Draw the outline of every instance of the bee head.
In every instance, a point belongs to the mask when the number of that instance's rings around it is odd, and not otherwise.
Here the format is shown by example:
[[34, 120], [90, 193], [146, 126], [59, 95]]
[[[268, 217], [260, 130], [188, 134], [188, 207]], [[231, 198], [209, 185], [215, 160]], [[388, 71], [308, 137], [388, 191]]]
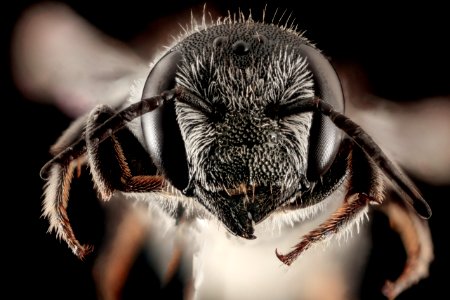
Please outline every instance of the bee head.
[[308, 112], [299, 113], [288, 110], [291, 104], [318, 96], [329, 103], [338, 111], [343, 111], [343, 97], [339, 81], [330, 63], [310, 42], [297, 32], [274, 25], [245, 21], [215, 25], [196, 32], [181, 41], [158, 62], [150, 73], [144, 88], [143, 98], [148, 98], [178, 85], [188, 92], [184, 100], [165, 104], [157, 110], [142, 117], [143, 129], [149, 151], [156, 164], [174, 186], [181, 190], [188, 190], [234, 234], [247, 238], [253, 238], [253, 225], [263, 220], [279, 207], [300, 197], [316, 181], [327, 172], [333, 162], [341, 142], [342, 134], [331, 122], [318, 113]]

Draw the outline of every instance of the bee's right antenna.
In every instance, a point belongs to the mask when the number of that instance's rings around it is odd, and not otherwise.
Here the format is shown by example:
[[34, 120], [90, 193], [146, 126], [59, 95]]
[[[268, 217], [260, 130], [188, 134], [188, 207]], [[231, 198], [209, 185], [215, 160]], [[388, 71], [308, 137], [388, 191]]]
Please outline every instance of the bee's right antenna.
[[[173, 89], [164, 92], [160, 95], [145, 99], [131, 105], [112, 116], [94, 130], [93, 138], [97, 139], [97, 143], [101, 143], [112, 134], [124, 127], [127, 123], [134, 119], [154, 110], [160, 106], [163, 102], [171, 100], [177, 97], [181, 92], [177, 89]], [[83, 134], [78, 140], [61, 152], [56, 155], [41, 168], [40, 173], [40, 177], [45, 180], [49, 178], [47, 175], [52, 165], [56, 163], [61, 164], [65, 164], [81, 156], [86, 153], [86, 146], [85, 135]]]

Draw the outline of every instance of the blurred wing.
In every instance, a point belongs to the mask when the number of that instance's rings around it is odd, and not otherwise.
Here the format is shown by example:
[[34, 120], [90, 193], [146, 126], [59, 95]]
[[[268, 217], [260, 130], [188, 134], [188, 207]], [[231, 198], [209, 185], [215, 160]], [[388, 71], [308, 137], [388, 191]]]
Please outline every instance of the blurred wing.
[[367, 131], [385, 152], [415, 178], [431, 185], [450, 185], [450, 96], [432, 97], [409, 102], [397, 102], [379, 97], [370, 93], [370, 89], [362, 70], [355, 66], [348, 64], [335, 64], [342, 83], [346, 100], [346, 114]]
[[106, 36], [97, 30], [64, 4], [48, 3], [37, 5], [28, 9], [23, 15], [15, 29], [11, 51], [12, 55], [12, 65], [14, 78], [18, 87], [29, 99], [55, 105], [71, 117], [77, 117], [93, 108], [96, 104], [103, 103], [116, 107], [128, 98], [132, 84], [136, 80], [144, 77], [148, 71], [148, 63], [136, 55], [134, 51], [118, 41]]

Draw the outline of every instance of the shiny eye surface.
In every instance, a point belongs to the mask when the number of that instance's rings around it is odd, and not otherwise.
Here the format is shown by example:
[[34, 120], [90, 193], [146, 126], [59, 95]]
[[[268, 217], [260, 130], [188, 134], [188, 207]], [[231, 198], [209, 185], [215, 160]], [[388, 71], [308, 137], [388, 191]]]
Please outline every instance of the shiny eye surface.
[[[153, 161], [158, 168], [177, 189], [182, 190], [187, 186], [188, 180], [188, 173], [185, 148], [176, 118], [175, 108], [173, 102], [168, 102], [151, 112], [142, 116], [141, 121], [142, 129], [149, 153]], [[175, 86], [175, 79], [179, 64], [182, 58], [182, 54], [176, 50], [168, 53], [157, 62], [151, 71], [148, 77], [143, 90], [142, 99], [147, 99], [160, 94], [164, 91], [169, 90]]]
[[[334, 161], [341, 143], [343, 133], [334, 125], [330, 119], [323, 117], [320, 113], [316, 112], [313, 116], [313, 121], [311, 126], [307, 177], [311, 181], [319, 180], [322, 175], [326, 173]], [[316, 96], [333, 106], [336, 111], [340, 112], [344, 112], [344, 98], [340, 81], [333, 67], [327, 58], [320, 52], [314, 48], [308, 45], [301, 45], [298, 49], [299, 53], [307, 59], [308, 67], [313, 75]]]

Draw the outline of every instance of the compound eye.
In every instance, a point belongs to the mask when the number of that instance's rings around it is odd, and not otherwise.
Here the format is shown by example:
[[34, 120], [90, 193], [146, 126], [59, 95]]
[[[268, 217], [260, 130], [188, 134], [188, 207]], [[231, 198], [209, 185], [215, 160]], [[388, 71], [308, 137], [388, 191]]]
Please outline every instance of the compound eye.
[[[172, 185], [181, 191], [188, 185], [188, 168], [185, 148], [184, 144], [176, 117], [174, 102], [166, 102], [153, 111], [141, 117], [141, 123], [145, 141], [148, 151], [155, 165]], [[152, 69], [147, 79], [143, 90], [142, 99], [146, 99], [158, 95], [167, 90], [174, 88], [176, 83], [175, 79], [179, 64], [182, 58], [182, 54], [176, 50], [168, 53], [158, 61]]]
[[175, 80], [176, 74], [178, 70], [178, 65], [182, 58], [182, 54], [178, 51], [173, 51], [168, 53], [159, 60], [154, 66], [150, 72], [145, 83], [142, 96], [142, 99], [150, 98], [160, 94], [164, 91], [168, 90], [175, 87]]
[[[307, 176], [309, 181], [316, 181], [329, 169], [336, 156], [340, 146], [343, 134], [330, 120], [319, 113], [314, 113], [310, 136], [309, 146], [308, 169]], [[316, 91], [316, 95], [326, 102], [332, 105], [336, 111], [343, 113], [344, 109], [344, 99], [340, 81], [334, 69], [328, 59], [317, 50], [310, 46], [304, 44], [300, 46], [299, 52], [307, 59], [309, 69], [313, 75]]]

